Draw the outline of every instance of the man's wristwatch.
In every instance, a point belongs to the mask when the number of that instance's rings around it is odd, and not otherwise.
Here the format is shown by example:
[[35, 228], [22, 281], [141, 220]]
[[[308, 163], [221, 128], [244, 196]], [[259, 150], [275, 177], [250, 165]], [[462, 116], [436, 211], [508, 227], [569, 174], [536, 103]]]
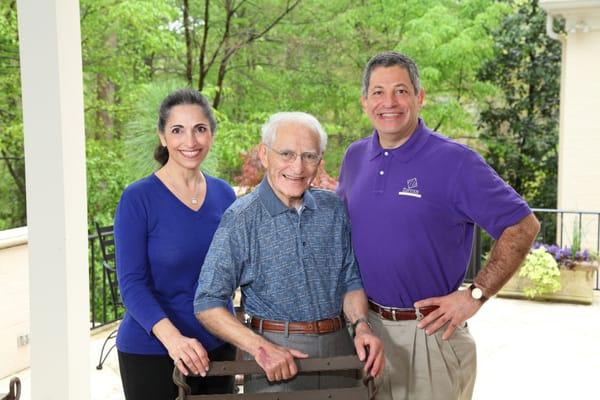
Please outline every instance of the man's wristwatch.
[[361, 317], [351, 324], [351, 329], [352, 337], [354, 338], [356, 335], [356, 329], [359, 323], [365, 323], [372, 331], [372, 329], [371, 325], [366, 317]]
[[473, 283], [469, 287], [470, 292], [471, 296], [472, 299], [477, 300], [483, 303], [488, 300], [488, 298], [484, 296], [483, 291], [479, 288]]

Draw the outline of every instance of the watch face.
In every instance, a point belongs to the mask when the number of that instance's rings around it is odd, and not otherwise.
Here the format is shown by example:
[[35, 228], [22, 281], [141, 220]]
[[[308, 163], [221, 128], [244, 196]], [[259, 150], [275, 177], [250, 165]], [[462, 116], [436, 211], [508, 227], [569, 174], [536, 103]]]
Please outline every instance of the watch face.
[[483, 293], [482, 290], [476, 287], [474, 287], [471, 291], [471, 295], [473, 299], [478, 300], [482, 298], [483, 297]]

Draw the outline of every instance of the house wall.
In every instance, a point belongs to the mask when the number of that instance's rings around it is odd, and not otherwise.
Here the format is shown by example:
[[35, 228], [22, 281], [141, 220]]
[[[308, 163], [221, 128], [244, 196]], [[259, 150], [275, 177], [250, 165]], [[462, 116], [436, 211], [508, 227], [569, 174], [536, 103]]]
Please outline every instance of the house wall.
[[[560, 35], [563, 46], [560, 108], [559, 159], [557, 201], [557, 208], [566, 210], [600, 212], [600, 167], [597, 161], [600, 151], [600, 1], [564, 0], [541, 0], [540, 4], [551, 17], [564, 19], [566, 33]], [[582, 247], [598, 251], [599, 216], [589, 215], [582, 218]], [[564, 232], [572, 232], [579, 222], [577, 216], [564, 219]], [[564, 244], [571, 244], [573, 233], [565, 235]]]
[[29, 290], [27, 228], [18, 228], [0, 232], [0, 379], [30, 366], [30, 347], [28, 343], [29, 335]]
[[[600, 61], [600, 30], [589, 32], [577, 32], [568, 34], [563, 49], [565, 53], [563, 74], [561, 106], [563, 111], [560, 127], [559, 150], [559, 167], [558, 208], [570, 210], [600, 211], [600, 166], [597, 161], [600, 155]], [[582, 228], [582, 246], [596, 250], [598, 239], [598, 217], [588, 217], [583, 219]], [[564, 228], [569, 231], [569, 224]]]

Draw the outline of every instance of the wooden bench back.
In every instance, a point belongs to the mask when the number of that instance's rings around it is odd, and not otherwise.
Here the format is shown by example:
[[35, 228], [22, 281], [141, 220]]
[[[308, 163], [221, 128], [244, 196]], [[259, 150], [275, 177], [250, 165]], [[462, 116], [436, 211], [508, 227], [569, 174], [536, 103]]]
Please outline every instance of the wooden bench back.
[[[219, 400], [337, 400], [373, 400], [375, 393], [375, 385], [371, 376], [367, 376], [363, 381], [363, 385], [349, 388], [327, 389], [278, 393], [237, 394], [219, 395]], [[364, 363], [359, 360], [357, 356], [343, 356], [339, 357], [299, 359], [295, 360], [298, 366], [299, 373], [351, 370], [363, 371]], [[253, 374], [265, 374], [262, 369], [255, 361], [242, 360], [234, 361], [211, 362], [207, 376], [229, 376]], [[178, 369], [174, 367], [173, 379], [178, 388], [178, 395], [177, 400], [207, 400], [216, 399], [215, 395], [190, 395], [190, 388], [186, 383], [186, 378]]]

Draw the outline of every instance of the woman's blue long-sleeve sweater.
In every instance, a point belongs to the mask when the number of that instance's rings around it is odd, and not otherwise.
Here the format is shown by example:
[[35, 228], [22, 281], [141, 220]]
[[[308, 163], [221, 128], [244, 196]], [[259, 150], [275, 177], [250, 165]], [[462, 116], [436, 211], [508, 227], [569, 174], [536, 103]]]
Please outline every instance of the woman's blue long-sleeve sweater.
[[205, 200], [199, 211], [192, 211], [179, 199], [153, 174], [128, 186], [123, 193], [115, 213], [115, 244], [117, 273], [121, 295], [126, 308], [125, 316], [119, 327], [117, 338], [117, 348], [122, 352], [138, 354], [166, 354], [167, 350], [152, 332], [152, 328], [157, 322], [166, 317], [186, 336], [198, 339], [208, 352], [224, 343], [207, 331], [195, 318], [192, 304], [200, 270], [212, 239], [223, 213], [235, 199], [234, 191], [225, 181], [205, 175], [207, 188]]

